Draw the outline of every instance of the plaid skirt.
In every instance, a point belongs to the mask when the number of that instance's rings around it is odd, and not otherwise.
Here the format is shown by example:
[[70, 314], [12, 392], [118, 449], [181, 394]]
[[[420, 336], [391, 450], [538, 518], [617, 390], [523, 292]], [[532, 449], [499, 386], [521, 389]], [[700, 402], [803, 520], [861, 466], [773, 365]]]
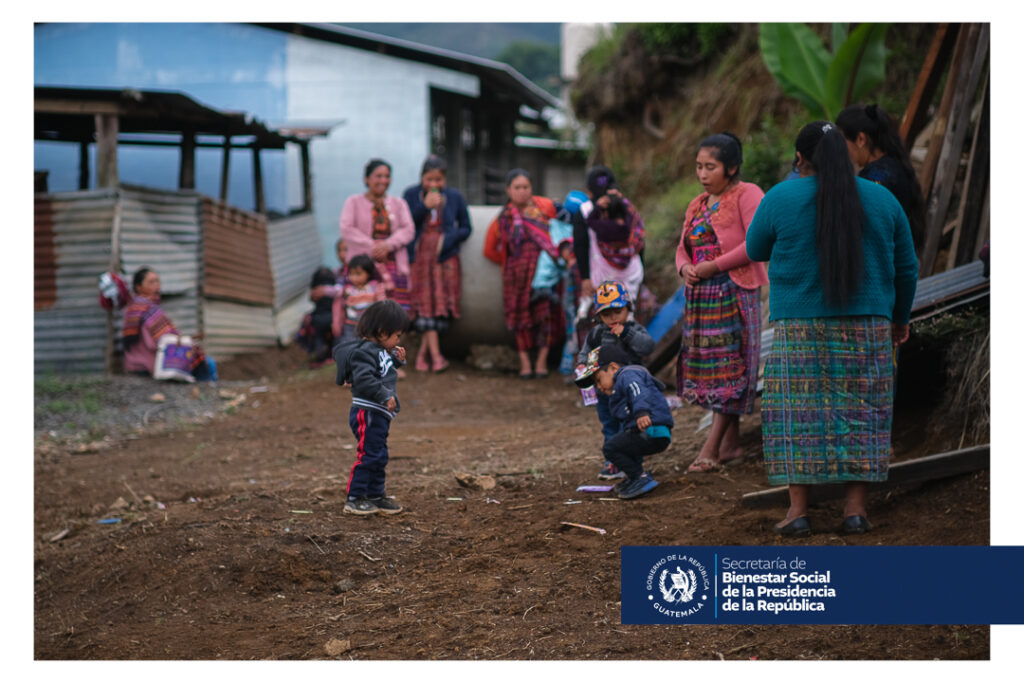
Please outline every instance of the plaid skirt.
[[761, 301], [759, 288], [748, 290], [736, 285], [726, 272], [708, 280], [688, 289], [684, 317], [682, 341], [677, 362], [677, 393], [684, 401], [719, 413], [736, 415], [753, 413], [760, 353]]
[[417, 247], [417, 255], [410, 268], [411, 307], [415, 318], [451, 318], [456, 319], [460, 317], [461, 275], [459, 256], [455, 255], [440, 263], [437, 261], [438, 243], [444, 236], [437, 227], [427, 225], [424, 229]]
[[882, 317], [862, 316], [780, 320], [775, 323], [773, 347], [765, 368], [762, 402], [762, 424], [764, 459], [769, 481], [774, 485], [886, 480], [891, 450], [891, 434], [894, 381], [894, 367], [890, 320]]

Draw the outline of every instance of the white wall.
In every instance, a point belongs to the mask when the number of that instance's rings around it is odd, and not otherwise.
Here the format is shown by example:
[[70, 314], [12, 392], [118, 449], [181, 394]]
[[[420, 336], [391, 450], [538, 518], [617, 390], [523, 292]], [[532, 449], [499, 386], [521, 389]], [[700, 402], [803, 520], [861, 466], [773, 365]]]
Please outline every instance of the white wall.
[[[293, 35], [288, 42], [285, 78], [288, 95], [286, 117], [291, 126], [304, 122], [344, 121], [325, 138], [315, 139], [310, 148], [314, 191], [314, 208], [326, 265], [335, 266], [334, 244], [339, 235], [338, 221], [345, 197], [364, 191], [363, 169], [368, 159], [381, 157], [392, 165], [392, 183], [389, 193], [400, 196], [406, 187], [419, 181], [419, 170], [430, 149], [430, 88], [435, 87], [474, 97], [479, 96], [480, 84], [476, 76]], [[289, 177], [289, 187], [301, 188], [301, 177]], [[289, 170], [297, 168], [297, 164], [289, 164]]]

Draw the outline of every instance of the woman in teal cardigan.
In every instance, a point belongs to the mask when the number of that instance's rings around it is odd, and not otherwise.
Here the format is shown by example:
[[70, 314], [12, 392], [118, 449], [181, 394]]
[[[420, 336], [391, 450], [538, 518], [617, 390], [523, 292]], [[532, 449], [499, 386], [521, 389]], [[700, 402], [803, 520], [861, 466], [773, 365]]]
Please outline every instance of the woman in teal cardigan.
[[805, 535], [811, 532], [807, 512], [809, 485], [844, 481], [846, 493], [841, 533], [860, 533], [870, 530], [866, 508], [867, 482], [886, 480], [889, 463], [894, 383], [894, 347], [908, 339], [910, 312], [916, 288], [918, 266], [908, 220], [898, 201], [887, 189], [854, 175], [844, 137], [837, 127], [824, 120], [805, 125], [796, 139], [798, 178], [782, 182], [766, 193], [747, 232], [746, 248], [750, 259], [769, 262], [769, 305], [774, 327], [773, 347], [765, 369], [762, 405], [762, 425], [765, 463], [770, 483], [789, 485], [790, 506], [785, 518], [773, 528], [778, 535]]

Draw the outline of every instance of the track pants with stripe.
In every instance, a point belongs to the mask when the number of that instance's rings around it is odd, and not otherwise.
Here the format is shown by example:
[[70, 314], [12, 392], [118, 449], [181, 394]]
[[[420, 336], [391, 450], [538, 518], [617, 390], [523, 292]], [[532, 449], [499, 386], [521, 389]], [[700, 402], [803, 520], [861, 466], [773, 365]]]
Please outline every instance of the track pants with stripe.
[[390, 426], [390, 419], [380, 411], [352, 406], [350, 413], [350, 426], [357, 441], [356, 460], [351, 471], [346, 494], [350, 500], [358, 498], [379, 498], [385, 494], [385, 470], [388, 460], [387, 438]]

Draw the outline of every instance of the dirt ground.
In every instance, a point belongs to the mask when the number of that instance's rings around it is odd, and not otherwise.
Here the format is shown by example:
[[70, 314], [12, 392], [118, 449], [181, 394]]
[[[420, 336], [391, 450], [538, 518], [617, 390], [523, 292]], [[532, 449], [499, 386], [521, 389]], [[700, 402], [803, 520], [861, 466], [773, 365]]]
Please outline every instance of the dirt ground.
[[[557, 374], [530, 383], [456, 363], [442, 375], [411, 372], [399, 385], [403, 409], [391, 428], [388, 489], [407, 509], [398, 516], [360, 518], [341, 513], [355, 446], [347, 424], [349, 393], [334, 384], [334, 366], [308, 371], [301, 352], [293, 348], [222, 363], [222, 378], [244, 396], [249, 384], [260, 389], [204, 424], [160, 423], [158, 412], [138, 430], [86, 447], [37, 433], [34, 459], [34, 657], [39, 660], [247, 660], [251, 659], [470, 660], [912, 660], [989, 658], [990, 632], [987, 626], [628, 626], [620, 624], [619, 549], [622, 545], [766, 545], [784, 543], [769, 532], [785, 510], [741, 507], [740, 495], [768, 487], [760, 458], [760, 424], [756, 414], [740, 425], [748, 460], [721, 472], [693, 475], [684, 473], [705, 435], [694, 432], [703, 412], [687, 406], [677, 409], [673, 446], [650, 462], [661, 487], [636, 501], [601, 500], [601, 494], [576, 493], [577, 485], [598, 483], [600, 433], [595, 411], [578, 406], [579, 392]], [[873, 496], [870, 509], [875, 531], [862, 537], [843, 538], [832, 532], [841, 518], [838, 501], [812, 508], [812, 523], [819, 531], [799, 544], [987, 544], [989, 540], [989, 475], [983, 471]], [[919, 415], [896, 414], [896, 461], [957, 447], [937, 440]], [[473, 489], [459, 485], [455, 472], [493, 476], [495, 488]], [[567, 521], [605, 528], [607, 535], [561, 525]]]

